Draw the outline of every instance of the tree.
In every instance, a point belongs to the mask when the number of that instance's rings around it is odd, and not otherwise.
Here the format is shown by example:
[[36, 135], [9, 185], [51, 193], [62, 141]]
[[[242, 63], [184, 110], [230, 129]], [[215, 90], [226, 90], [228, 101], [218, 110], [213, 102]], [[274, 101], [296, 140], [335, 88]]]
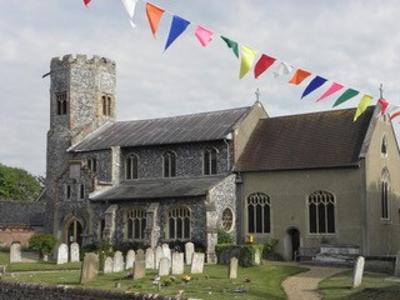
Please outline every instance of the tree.
[[52, 235], [48, 234], [40, 233], [36, 233], [30, 238], [29, 243], [29, 248], [40, 253], [43, 258], [46, 255], [50, 255], [55, 247], [57, 243], [57, 241]]
[[0, 164], [0, 200], [30, 201], [34, 201], [38, 198], [43, 188], [43, 186], [38, 179], [26, 171], [22, 169], [9, 167], [2, 164]]

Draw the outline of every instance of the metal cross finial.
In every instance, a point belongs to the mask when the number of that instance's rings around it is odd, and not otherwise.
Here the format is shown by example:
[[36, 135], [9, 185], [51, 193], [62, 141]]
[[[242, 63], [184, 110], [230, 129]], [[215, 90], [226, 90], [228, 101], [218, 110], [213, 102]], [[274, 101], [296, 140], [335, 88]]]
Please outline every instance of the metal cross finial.
[[382, 100], [383, 96], [383, 84], [381, 82], [379, 89], [380, 93], [380, 97]]
[[255, 93], [256, 97], [256, 101], [259, 102], [260, 100], [261, 93], [259, 88], [257, 88]]

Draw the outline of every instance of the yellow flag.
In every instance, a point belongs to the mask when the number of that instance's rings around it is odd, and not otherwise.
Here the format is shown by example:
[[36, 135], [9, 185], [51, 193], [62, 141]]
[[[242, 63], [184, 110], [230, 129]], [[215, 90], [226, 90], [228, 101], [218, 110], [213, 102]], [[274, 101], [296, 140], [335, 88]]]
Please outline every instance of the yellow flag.
[[373, 97], [368, 95], [364, 95], [360, 101], [358, 105], [356, 113], [354, 117], [354, 122], [363, 114], [371, 102], [373, 98]]
[[239, 78], [241, 79], [249, 72], [252, 67], [256, 57], [257, 53], [256, 51], [248, 47], [242, 46], [241, 47], [241, 59], [240, 74]]

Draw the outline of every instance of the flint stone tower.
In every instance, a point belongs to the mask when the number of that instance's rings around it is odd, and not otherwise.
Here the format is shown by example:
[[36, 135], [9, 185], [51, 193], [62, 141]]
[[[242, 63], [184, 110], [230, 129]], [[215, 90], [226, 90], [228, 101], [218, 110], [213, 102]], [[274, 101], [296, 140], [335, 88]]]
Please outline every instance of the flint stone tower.
[[[47, 218], [46, 224], [47, 230], [62, 240], [63, 230], [57, 217], [57, 213], [64, 204], [63, 199], [59, 199], [60, 178], [68, 172], [73, 161], [73, 157], [66, 152], [69, 147], [79, 142], [85, 137], [107, 122], [114, 122], [116, 114], [115, 94], [116, 80], [116, 65], [112, 60], [96, 56], [89, 58], [85, 55], [66, 55], [62, 59], [57, 57], [51, 60], [50, 71], [51, 82], [50, 87], [50, 129], [47, 136], [47, 176], [46, 180]], [[84, 202], [80, 205], [85, 206]]]

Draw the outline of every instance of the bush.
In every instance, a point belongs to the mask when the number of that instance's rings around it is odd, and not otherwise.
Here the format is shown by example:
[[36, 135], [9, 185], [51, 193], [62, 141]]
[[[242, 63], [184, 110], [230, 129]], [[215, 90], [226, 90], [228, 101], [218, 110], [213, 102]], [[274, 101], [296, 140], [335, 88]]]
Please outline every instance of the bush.
[[263, 246], [262, 255], [264, 259], [271, 259], [271, 258], [276, 256], [275, 248], [279, 241], [278, 239], [267, 239]]
[[218, 244], [215, 249], [218, 259], [218, 263], [223, 264], [228, 264], [231, 257], [237, 257], [239, 261], [239, 265], [243, 267], [249, 267], [254, 265], [256, 249], [260, 247], [257, 245], [242, 245], [222, 244]]
[[148, 245], [142, 242], [138, 242], [127, 241], [119, 243], [115, 247], [115, 249], [120, 251], [125, 255], [130, 250], [138, 251], [136, 250], [141, 249], [145, 250], [148, 246], [149, 247]]
[[57, 243], [57, 240], [51, 234], [37, 233], [30, 238], [29, 243], [29, 248], [32, 250], [39, 252], [42, 257], [45, 255], [50, 255], [55, 247]]
[[233, 239], [231, 235], [224, 230], [223, 229], [219, 229], [218, 232], [218, 239], [217, 244], [231, 244], [233, 243]]

